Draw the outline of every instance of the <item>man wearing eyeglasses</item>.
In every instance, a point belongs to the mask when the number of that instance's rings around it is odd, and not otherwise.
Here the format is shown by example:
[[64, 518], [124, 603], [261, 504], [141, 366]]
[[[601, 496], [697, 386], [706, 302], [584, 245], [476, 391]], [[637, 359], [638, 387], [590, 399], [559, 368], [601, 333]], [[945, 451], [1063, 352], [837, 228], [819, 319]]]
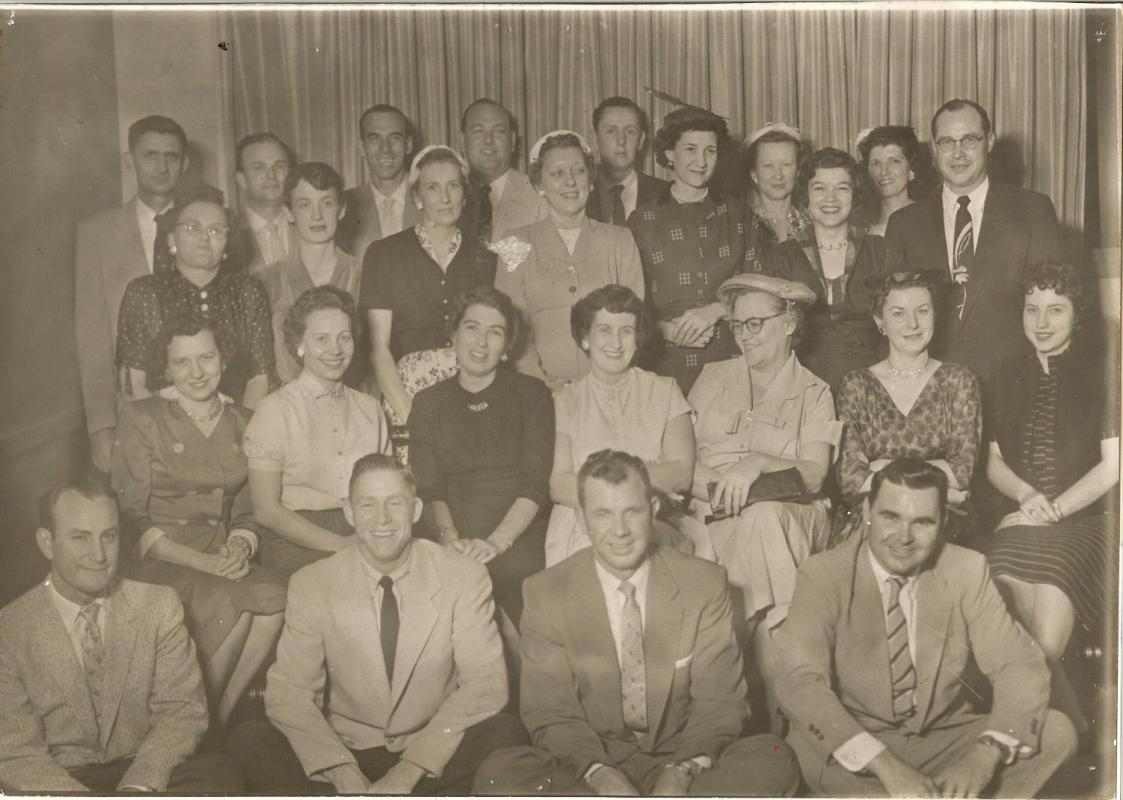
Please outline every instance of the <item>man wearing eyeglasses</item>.
[[940, 107], [932, 118], [932, 153], [942, 180], [942, 190], [894, 213], [889, 220], [885, 238], [902, 252], [907, 268], [939, 271], [948, 285], [931, 350], [935, 357], [967, 365], [985, 380], [1000, 362], [1026, 344], [1021, 332], [1018, 287], [1023, 271], [1033, 264], [1059, 257], [1059, 230], [1052, 201], [1043, 194], [990, 181], [987, 165], [996, 139], [986, 110], [973, 101], [953, 98]]

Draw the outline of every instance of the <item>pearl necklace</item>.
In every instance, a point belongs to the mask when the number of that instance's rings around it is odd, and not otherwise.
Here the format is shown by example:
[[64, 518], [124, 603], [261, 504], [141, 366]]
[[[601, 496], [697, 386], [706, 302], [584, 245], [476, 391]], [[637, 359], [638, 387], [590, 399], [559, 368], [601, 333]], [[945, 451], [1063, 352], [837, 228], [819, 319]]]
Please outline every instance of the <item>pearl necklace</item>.
[[847, 246], [848, 242], [844, 240], [839, 242], [831, 244], [818, 244], [818, 249], [822, 251], [834, 251], [843, 249]]
[[890, 375], [899, 379], [910, 379], [918, 377], [924, 374], [928, 367], [928, 359], [920, 367], [910, 370], [900, 370], [894, 367], [886, 360], [886, 368]]
[[213, 410], [201, 415], [192, 413], [185, 408], [182, 403], [178, 403], [180, 407], [189, 418], [197, 422], [206, 423], [215, 419], [223, 411], [223, 404], [217, 397], [212, 403]]

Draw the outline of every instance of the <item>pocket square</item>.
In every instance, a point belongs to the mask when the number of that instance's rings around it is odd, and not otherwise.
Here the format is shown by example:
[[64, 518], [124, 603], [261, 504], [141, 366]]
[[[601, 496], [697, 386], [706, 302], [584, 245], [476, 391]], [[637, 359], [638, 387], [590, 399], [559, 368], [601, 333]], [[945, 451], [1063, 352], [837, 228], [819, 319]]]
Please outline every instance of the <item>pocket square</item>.
[[675, 661], [674, 665], [674, 669], [680, 669], [688, 665], [693, 657], [693, 653]]

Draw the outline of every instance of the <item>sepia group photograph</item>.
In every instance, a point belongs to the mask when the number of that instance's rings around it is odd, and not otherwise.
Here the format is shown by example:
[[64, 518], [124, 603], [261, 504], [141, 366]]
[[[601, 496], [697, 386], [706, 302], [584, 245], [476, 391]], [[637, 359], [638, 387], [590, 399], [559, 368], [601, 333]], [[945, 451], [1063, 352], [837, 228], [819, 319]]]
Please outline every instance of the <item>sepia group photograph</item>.
[[1116, 798], [1119, 790], [1121, 196], [1123, 192], [1123, 4], [1103, 2], [762, 2], [0, 4], [0, 323], [0, 728], [2, 795], [935, 797]]

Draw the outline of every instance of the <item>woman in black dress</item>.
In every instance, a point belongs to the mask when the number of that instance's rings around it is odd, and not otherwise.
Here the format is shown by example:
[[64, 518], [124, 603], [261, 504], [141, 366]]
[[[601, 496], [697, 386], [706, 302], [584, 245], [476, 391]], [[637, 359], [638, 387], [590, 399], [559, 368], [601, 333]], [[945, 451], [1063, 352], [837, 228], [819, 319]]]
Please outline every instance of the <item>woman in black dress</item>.
[[860, 204], [865, 179], [861, 168], [846, 152], [826, 147], [812, 154], [800, 167], [795, 193], [806, 200], [812, 223], [809, 229], [767, 251], [763, 260], [763, 273], [805, 284], [819, 296], [807, 317], [807, 324], [797, 351], [801, 363], [836, 392], [842, 377], [852, 370], [868, 367], [878, 360], [880, 344], [871, 313], [872, 293], [868, 288], [871, 277], [894, 271], [882, 237], [867, 235], [862, 228], [851, 224], [851, 214]]
[[1093, 631], [1116, 596], [1112, 578], [1117, 572], [1119, 540], [1118, 493], [1119, 464], [1118, 399], [1115, 375], [1106, 371], [1102, 352], [1086, 334], [1091, 312], [1081, 276], [1072, 266], [1044, 264], [1030, 271], [1024, 283], [1023, 329], [1035, 352], [1012, 359], [1004, 366], [994, 387], [988, 479], [1007, 501], [988, 556], [996, 582], [1009, 592], [1017, 616], [1043, 649], [1054, 673], [1053, 700], [1081, 728], [1082, 715], [1061, 662], [1077, 622]]
[[549, 391], [540, 380], [517, 372], [504, 363], [518, 338], [519, 318], [510, 298], [492, 287], [479, 287], [457, 297], [451, 322], [453, 346], [458, 364], [458, 374], [416, 394], [409, 420], [411, 465], [417, 477], [419, 495], [425, 503], [425, 522], [440, 542], [489, 566], [496, 602], [517, 628], [522, 613], [522, 579], [544, 568], [544, 537], [549, 514], [549, 484], [554, 448], [554, 405]]

